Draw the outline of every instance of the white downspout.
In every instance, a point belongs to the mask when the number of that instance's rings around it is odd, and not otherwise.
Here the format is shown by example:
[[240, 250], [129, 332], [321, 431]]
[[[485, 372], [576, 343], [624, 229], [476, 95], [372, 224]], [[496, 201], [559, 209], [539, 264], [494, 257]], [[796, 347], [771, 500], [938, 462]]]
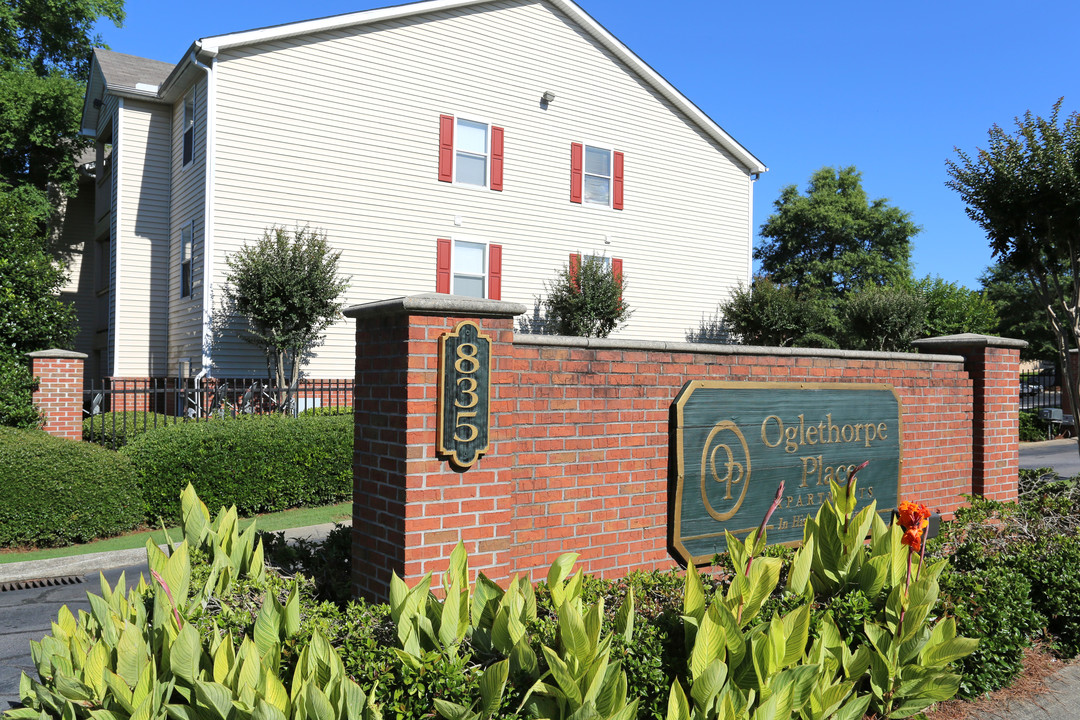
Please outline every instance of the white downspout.
[[747, 248], [748, 256], [748, 266], [746, 282], [747, 288], [751, 288], [753, 279], [753, 253], [754, 231], [753, 209], [754, 189], [754, 185], [761, 173], [751, 173], [748, 177], [748, 244]]
[[201, 375], [212, 367], [212, 350], [213, 334], [212, 330], [213, 310], [212, 297], [214, 222], [213, 204], [214, 196], [216, 129], [215, 119], [216, 97], [216, 76], [213, 71], [216, 66], [216, 57], [211, 60], [211, 65], [207, 66], [198, 60], [197, 54], [193, 51], [189, 56], [193, 65], [205, 71], [207, 79], [206, 107], [205, 162], [203, 246], [202, 340], [202, 369]]

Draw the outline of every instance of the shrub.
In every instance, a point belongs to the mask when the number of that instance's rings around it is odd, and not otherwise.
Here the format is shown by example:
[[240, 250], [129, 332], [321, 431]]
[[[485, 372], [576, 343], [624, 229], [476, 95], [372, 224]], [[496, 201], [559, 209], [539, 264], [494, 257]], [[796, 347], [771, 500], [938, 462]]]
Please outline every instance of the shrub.
[[0, 350], [0, 426], [16, 427], [27, 429], [40, 427], [43, 419], [31, 400], [36, 383], [28, 368], [8, 352]]
[[278, 415], [238, 416], [220, 421], [179, 423], [137, 437], [121, 451], [133, 461], [142, 487], [148, 517], [174, 521], [179, 519], [175, 498], [189, 481], [212, 506], [235, 505], [243, 516], [301, 506], [325, 504], [352, 497], [352, 417], [346, 416], [304, 417], [294, 418]]
[[350, 406], [325, 406], [309, 408], [298, 414], [301, 416], [322, 416], [345, 415], [353, 415], [353, 408]]
[[546, 328], [558, 335], [593, 337], [607, 337], [630, 317], [632, 312], [624, 299], [625, 282], [621, 272], [612, 267], [612, 263], [601, 257], [575, 255], [569, 264], [561, 269], [554, 280], [545, 284], [548, 295], [544, 302], [547, 310]]
[[125, 458], [96, 446], [51, 436], [41, 431], [0, 428], [0, 535], [0, 546], [34, 545], [39, 546], [62, 546], [117, 534], [135, 528], [144, 518], [142, 500], [131, 463]]
[[95, 443], [115, 450], [124, 446], [140, 435], [179, 421], [176, 417], [150, 411], [128, 411], [126, 412], [108, 412], [88, 417], [83, 421], [82, 436], [84, 441]]
[[1025, 411], [1019, 411], [1019, 442], [1035, 442], [1046, 440], [1048, 436], [1048, 422], [1041, 419], [1035, 412]]
[[981, 638], [976, 651], [961, 661], [962, 676], [959, 697], [973, 698], [1006, 686], [1021, 672], [1023, 649], [1031, 644], [1031, 639], [1042, 629], [1044, 621], [1032, 605], [1030, 582], [1016, 571], [998, 564], [965, 571], [948, 568], [940, 580], [942, 594], [939, 610], [955, 618], [959, 634]]

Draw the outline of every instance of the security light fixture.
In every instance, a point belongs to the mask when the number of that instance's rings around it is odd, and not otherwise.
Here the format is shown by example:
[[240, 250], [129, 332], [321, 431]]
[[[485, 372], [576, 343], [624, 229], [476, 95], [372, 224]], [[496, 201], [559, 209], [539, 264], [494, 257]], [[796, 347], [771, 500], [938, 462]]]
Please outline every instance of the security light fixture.
[[542, 96], [541, 101], [546, 104], [551, 103], [555, 98], [554, 92], [549, 91], [545, 91]]

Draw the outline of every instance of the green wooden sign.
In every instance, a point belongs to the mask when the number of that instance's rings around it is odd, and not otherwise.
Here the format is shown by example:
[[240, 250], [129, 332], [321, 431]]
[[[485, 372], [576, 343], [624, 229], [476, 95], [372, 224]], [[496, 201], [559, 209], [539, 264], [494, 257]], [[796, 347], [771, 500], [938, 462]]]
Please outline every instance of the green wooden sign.
[[479, 327], [473, 321], [462, 321], [453, 331], [440, 337], [440, 345], [437, 408], [437, 449], [459, 467], [471, 467], [489, 448], [491, 338], [480, 333]]
[[726, 551], [725, 529], [740, 538], [759, 526], [782, 480], [786, 484], [782, 499], [767, 528], [769, 543], [801, 542], [806, 518], [813, 517], [829, 495], [829, 480], [845, 484], [849, 470], [868, 460], [870, 464], [858, 473], [857, 496], [859, 509], [876, 499], [879, 511], [885, 512], [897, 506], [901, 463], [900, 401], [892, 386], [868, 384], [817, 384], [693, 381], [686, 384], [675, 399], [676, 421], [675, 435], [676, 479], [670, 490], [674, 498], [672, 545], [684, 562], [707, 563], [715, 553]]

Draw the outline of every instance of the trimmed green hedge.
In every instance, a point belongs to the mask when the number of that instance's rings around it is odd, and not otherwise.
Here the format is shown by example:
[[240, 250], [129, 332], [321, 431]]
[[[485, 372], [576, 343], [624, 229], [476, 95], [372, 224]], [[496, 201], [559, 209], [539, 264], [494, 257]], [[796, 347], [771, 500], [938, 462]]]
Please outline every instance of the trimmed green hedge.
[[179, 422], [180, 418], [159, 413], [146, 411], [128, 411], [126, 412], [108, 412], [88, 417], [83, 421], [82, 432], [83, 440], [114, 449], [122, 447], [139, 435]]
[[352, 497], [353, 420], [347, 415], [290, 418], [277, 415], [258, 415], [203, 422], [180, 423], [138, 436], [119, 452], [132, 460], [141, 483], [148, 518], [180, 521], [176, 498], [189, 481], [210, 508], [235, 505], [242, 516], [302, 506], [328, 504]]
[[133, 469], [128, 459], [98, 446], [51, 436], [39, 430], [22, 430], [0, 427], [0, 524], [0, 546], [60, 546], [118, 534], [138, 526], [144, 518], [142, 499]]

